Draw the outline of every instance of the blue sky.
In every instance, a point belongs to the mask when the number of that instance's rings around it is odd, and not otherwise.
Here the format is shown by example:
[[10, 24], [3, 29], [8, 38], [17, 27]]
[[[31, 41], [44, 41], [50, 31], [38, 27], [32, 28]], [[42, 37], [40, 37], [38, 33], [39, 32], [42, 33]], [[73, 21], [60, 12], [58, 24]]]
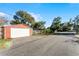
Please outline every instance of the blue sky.
[[72, 17], [76, 17], [74, 16], [79, 15], [79, 4], [65, 3], [45, 3], [47, 4], [43, 3], [45, 4], [39, 3], [34, 3], [36, 4], [32, 3], [28, 3], [30, 4], [24, 3], [6, 3], [4, 4], [0, 4], [0, 13], [4, 13], [8, 15], [9, 15], [10, 20], [11, 20], [16, 11], [21, 10], [27, 11], [29, 13], [34, 17], [35, 17], [36, 21], [40, 21], [38, 20], [42, 21], [40, 20], [45, 21], [46, 21], [45, 27], [46, 26], [47, 27], [51, 25], [49, 24], [51, 24], [54, 17], [61, 16], [62, 18], [62, 22], [66, 22], [71, 18], [75, 19]]

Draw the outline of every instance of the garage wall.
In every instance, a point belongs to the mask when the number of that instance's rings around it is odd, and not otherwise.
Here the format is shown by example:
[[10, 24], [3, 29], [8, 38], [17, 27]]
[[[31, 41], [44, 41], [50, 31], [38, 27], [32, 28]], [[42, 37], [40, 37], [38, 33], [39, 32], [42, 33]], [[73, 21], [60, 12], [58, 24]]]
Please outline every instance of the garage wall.
[[10, 34], [11, 30], [9, 27], [4, 27], [4, 39], [6, 39], [11, 37], [11, 32]]
[[11, 28], [11, 38], [15, 38], [20, 37], [30, 36], [30, 28]]

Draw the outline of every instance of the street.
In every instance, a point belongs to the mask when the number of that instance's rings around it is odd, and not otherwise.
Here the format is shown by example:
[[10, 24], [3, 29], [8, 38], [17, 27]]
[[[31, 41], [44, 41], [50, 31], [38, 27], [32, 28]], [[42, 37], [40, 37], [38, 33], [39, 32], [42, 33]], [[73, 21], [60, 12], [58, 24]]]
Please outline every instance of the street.
[[15, 39], [13, 39], [14, 44], [13, 42], [14, 46], [14, 47], [3, 51], [1, 52], [0, 53], [1, 56], [79, 56], [79, 43], [75, 42], [74, 41], [74, 40], [78, 40], [77, 37], [76, 39], [74, 35], [43, 35], [37, 36], [39, 35], [35, 36], [27, 37]]

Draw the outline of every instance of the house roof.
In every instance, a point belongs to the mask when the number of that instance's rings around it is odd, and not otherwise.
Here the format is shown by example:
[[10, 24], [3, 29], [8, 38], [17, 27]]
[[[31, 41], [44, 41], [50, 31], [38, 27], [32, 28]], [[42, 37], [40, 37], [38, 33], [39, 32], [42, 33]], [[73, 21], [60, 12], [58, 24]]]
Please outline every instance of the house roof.
[[7, 20], [0, 19], [0, 23], [7, 22]]
[[29, 28], [29, 26], [25, 24], [18, 24], [16, 25], [5, 25], [2, 27], [14, 28]]

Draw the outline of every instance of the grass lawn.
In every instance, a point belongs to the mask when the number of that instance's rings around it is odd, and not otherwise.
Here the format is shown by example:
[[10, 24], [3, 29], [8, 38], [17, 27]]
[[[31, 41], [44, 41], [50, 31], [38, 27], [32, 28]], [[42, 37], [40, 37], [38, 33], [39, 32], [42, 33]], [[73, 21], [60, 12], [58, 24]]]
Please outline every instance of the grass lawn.
[[10, 48], [11, 44], [11, 40], [0, 39], [0, 48]]

